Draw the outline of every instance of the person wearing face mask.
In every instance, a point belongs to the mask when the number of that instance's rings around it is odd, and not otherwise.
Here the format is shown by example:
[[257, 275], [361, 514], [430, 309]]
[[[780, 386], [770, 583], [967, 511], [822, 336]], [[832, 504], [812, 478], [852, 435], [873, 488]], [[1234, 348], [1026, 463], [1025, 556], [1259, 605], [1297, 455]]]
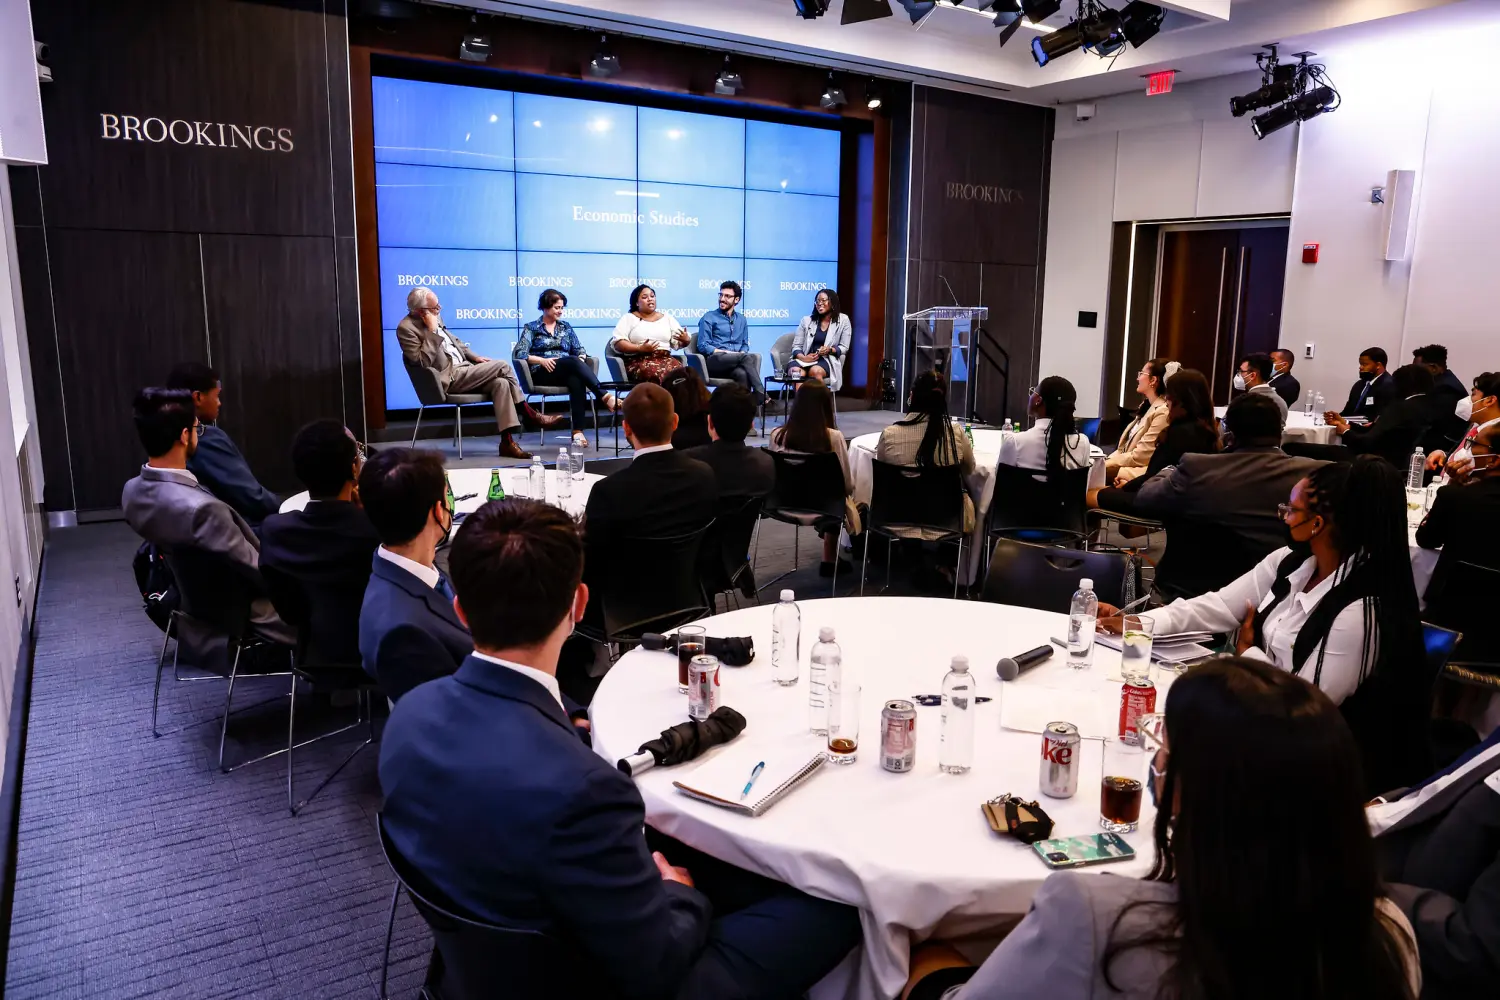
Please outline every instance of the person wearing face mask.
[[1469, 446], [1483, 427], [1500, 421], [1500, 372], [1486, 372], [1476, 378], [1470, 394], [1459, 399], [1455, 406], [1455, 418], [1468, 424], [1467, 429], [1451, 453], [1441, 449], [1432, 451], [1427, 458], [1426, 466], [1429, 471], [1443, 470], [1443, 482], [1447, 483], [1451, 479], [1464, 479], [1471, 467]]
[[1243, 356], [1239, 361], [1233, 384], [1234, 390], [1262, 395], [1270, 399], [1277, 405], [1282, 425], [1284, 428], [1288, 412], [1288, 404], [1270, 384], [1274, 367], [1274, 363], [1270, 355], [1262, 353], [1254, 353]]
[[[1360, 456], [1315, 470], [1295, 485], [1288, 502], [1279, 507], [1289, 544], [1266, 557], [1250, 571], [1219, 590], [1147, 612], [1157, 634], [1196, 630], [1235, 634], [1236, 653], [1272, 663], [1315, 684], [1342, 708], [1365, 754], [1365, 777], [1372, 794], [1415, 781], [1431, 771], [1426, 723], [1432, 678], [1425, 673], [1420, 618], [1408, 547], [1403, 473], [1374, 456]], [[1117, 609], [1100, 604], [1100, 628], [1118, 629]]]
[[1327, 413], [1324, 417], [1340, 436], [1343, 447], [1298, 442], [1288, 448], [1288, 452], [1337, 461], [1351, 453], [1378, 455], [1404, 471], [1416, 447], [1422, 447], [1424, 455], [1431, 450], [1435, 436], [1432, 429], [1440, 407], [1452, 411], [1452, 405], [1447, 398], [1432, 395], [1432, 377], [1428, 369], [1420, 365], [1405, 365], [1387, 377], [1396, 392], [1397, 399], [1383, 407], [1378, 417], [1370, 424], [1356, 426], [1339, 414]]
[[1268, 383], [1289, 407], [1296, 406], [1301, 395], [1299, 382], [1291, 372], [1296, 357], [1290, 350], [1279, 348], [1269, 353], [1273, 361], [1273, 372]]
[[1431, 508], [1416, 532], [1417, 543], [1424, 548], [1444, 550], [1433, 577], [1445, 571], [1444, 562], [1459, 559], [1500, 570], [1500, 534], [1495, 529], [1500, 523], [1500, 450], [1500, 419], [1485, 423], [1468, 445], [1472, 470], [1463, 483], [1450, 483], [1437, 491]]
[[1382, 348], [1372, 347], [1361, 352], [1359, 356], [1359, 378], [1352, 386], [1344, 408], [1338, 414], [1345, 417], [1356, 416], [1373, 422], [1383, 407], [1399, 398], [1392, 379], [1386, 370], [1387, 354]]

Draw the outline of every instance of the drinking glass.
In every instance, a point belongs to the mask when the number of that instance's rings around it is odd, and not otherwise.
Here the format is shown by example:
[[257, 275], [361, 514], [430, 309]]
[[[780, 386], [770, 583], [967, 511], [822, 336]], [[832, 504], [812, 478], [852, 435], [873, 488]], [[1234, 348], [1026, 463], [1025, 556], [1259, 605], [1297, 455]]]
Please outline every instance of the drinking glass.
[[1419, 487], [1408, 487], [1405, 491], [1406, 498], [1407, 520], [1409, 525], [1420, 523], [1423, 517], [1426, 498], [1426, 489]]
[[828, 732], [827, 755], [829, 762], [837, 764], [853, 764], [857, 758], [861, 688], [859, 681], [849, 673], [847, 664], [834, 676], [830, 676], [828, 686]]
[[679, 693], [688, 694], [689, 665], [692, 658], [705, 652], [705, 639], [706, 631], [704, 627], [688, 625], [680, 628], [676, 631], [678, 659], [678, 685]]
[[1122, 619], [1121, 670], [1127, 683], [1140, 686], [1149, 679], [1154, 624], [1151, 619], [1136, 615], [1123, 615]]
[[1140, 816], [1147, 763], [1150, 756], [1146, 749], [1146, 741], [1136, 735], [1125, 737], [1108, 737], [1103, 740], [1103, 765], [1101, 777], [1101, 827], [1109, 832], [1124, 833], [1136, 830]]

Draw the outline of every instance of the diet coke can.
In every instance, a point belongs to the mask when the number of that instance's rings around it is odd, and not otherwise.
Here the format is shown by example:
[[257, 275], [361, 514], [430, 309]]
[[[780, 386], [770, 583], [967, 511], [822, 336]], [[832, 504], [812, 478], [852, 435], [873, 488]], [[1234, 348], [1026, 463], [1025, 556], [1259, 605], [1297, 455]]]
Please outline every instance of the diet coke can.
[[688, 681], [689, 717], [694, 720], [704, 720], [719, 707], [720, 702], [719, 661], [717, 657], [705, 654], [692, 657], [689, 666]]
[[882, 715], [881, 763], [884, 769], [894, 772], [910, 772], [915, 766], [915, 730], [916, 712], [913, 702], [906, 700], [891, 700], [886, 703]]
[[1078, 760], [1080, 737], [1077, 725], [1060, 721], [1048, 723], [1044, 730], [1041, 752], [1040, 789], [1042, 794], [1055, 798], [1068, 798], [1076, 794], [1078, 783]]

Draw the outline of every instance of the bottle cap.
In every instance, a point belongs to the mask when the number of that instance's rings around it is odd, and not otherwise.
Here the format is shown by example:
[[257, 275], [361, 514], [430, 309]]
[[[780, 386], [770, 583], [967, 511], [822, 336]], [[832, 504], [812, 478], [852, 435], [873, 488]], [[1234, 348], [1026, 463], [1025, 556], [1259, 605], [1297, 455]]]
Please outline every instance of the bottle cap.
[[819, 632], [819, 641], [824, 642], [833, 642], [835, 639], [835, 632], [833, 628], [828, 626], [822, 626]]
[[962, 655], [957, 655], [951, 658], [951, 670], [962, 673], [969, 671], [969, 661], [967, 657]]
[[1080, 580], [1079, 589], [1085, 589], [1092, 590], [1094, 585], [1091, 578], [1083, 578]]
[[780, 600], [784, 602], [790, 602], [795, 600], [794, 591], [791, 589], [783, 589], [780, 593]]

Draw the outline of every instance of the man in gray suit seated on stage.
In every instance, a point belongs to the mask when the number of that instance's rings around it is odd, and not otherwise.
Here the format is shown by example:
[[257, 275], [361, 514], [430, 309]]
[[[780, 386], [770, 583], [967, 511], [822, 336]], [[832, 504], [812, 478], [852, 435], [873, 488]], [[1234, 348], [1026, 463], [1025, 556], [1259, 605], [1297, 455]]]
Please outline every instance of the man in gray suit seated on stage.
[[[138, 476], [126, 482], [121, 499], [126, 521], [141, 537], [169, 553], [175, 547], [192, 547], [219, 554], [258, 575], [259, 540], [243, 517], [199, 483], [187, 466], [196, 449], [201, 426], [196, 416], [192, 391], [184, 389], [145, 388], [138, 393], [133, 403], [136, 429], [149, 457]], [[251, 619], [260, 633], [279, 641], [295, 642], [295, 634], [277, 615], [269, 600], [261, 596], [253, 601]]]

